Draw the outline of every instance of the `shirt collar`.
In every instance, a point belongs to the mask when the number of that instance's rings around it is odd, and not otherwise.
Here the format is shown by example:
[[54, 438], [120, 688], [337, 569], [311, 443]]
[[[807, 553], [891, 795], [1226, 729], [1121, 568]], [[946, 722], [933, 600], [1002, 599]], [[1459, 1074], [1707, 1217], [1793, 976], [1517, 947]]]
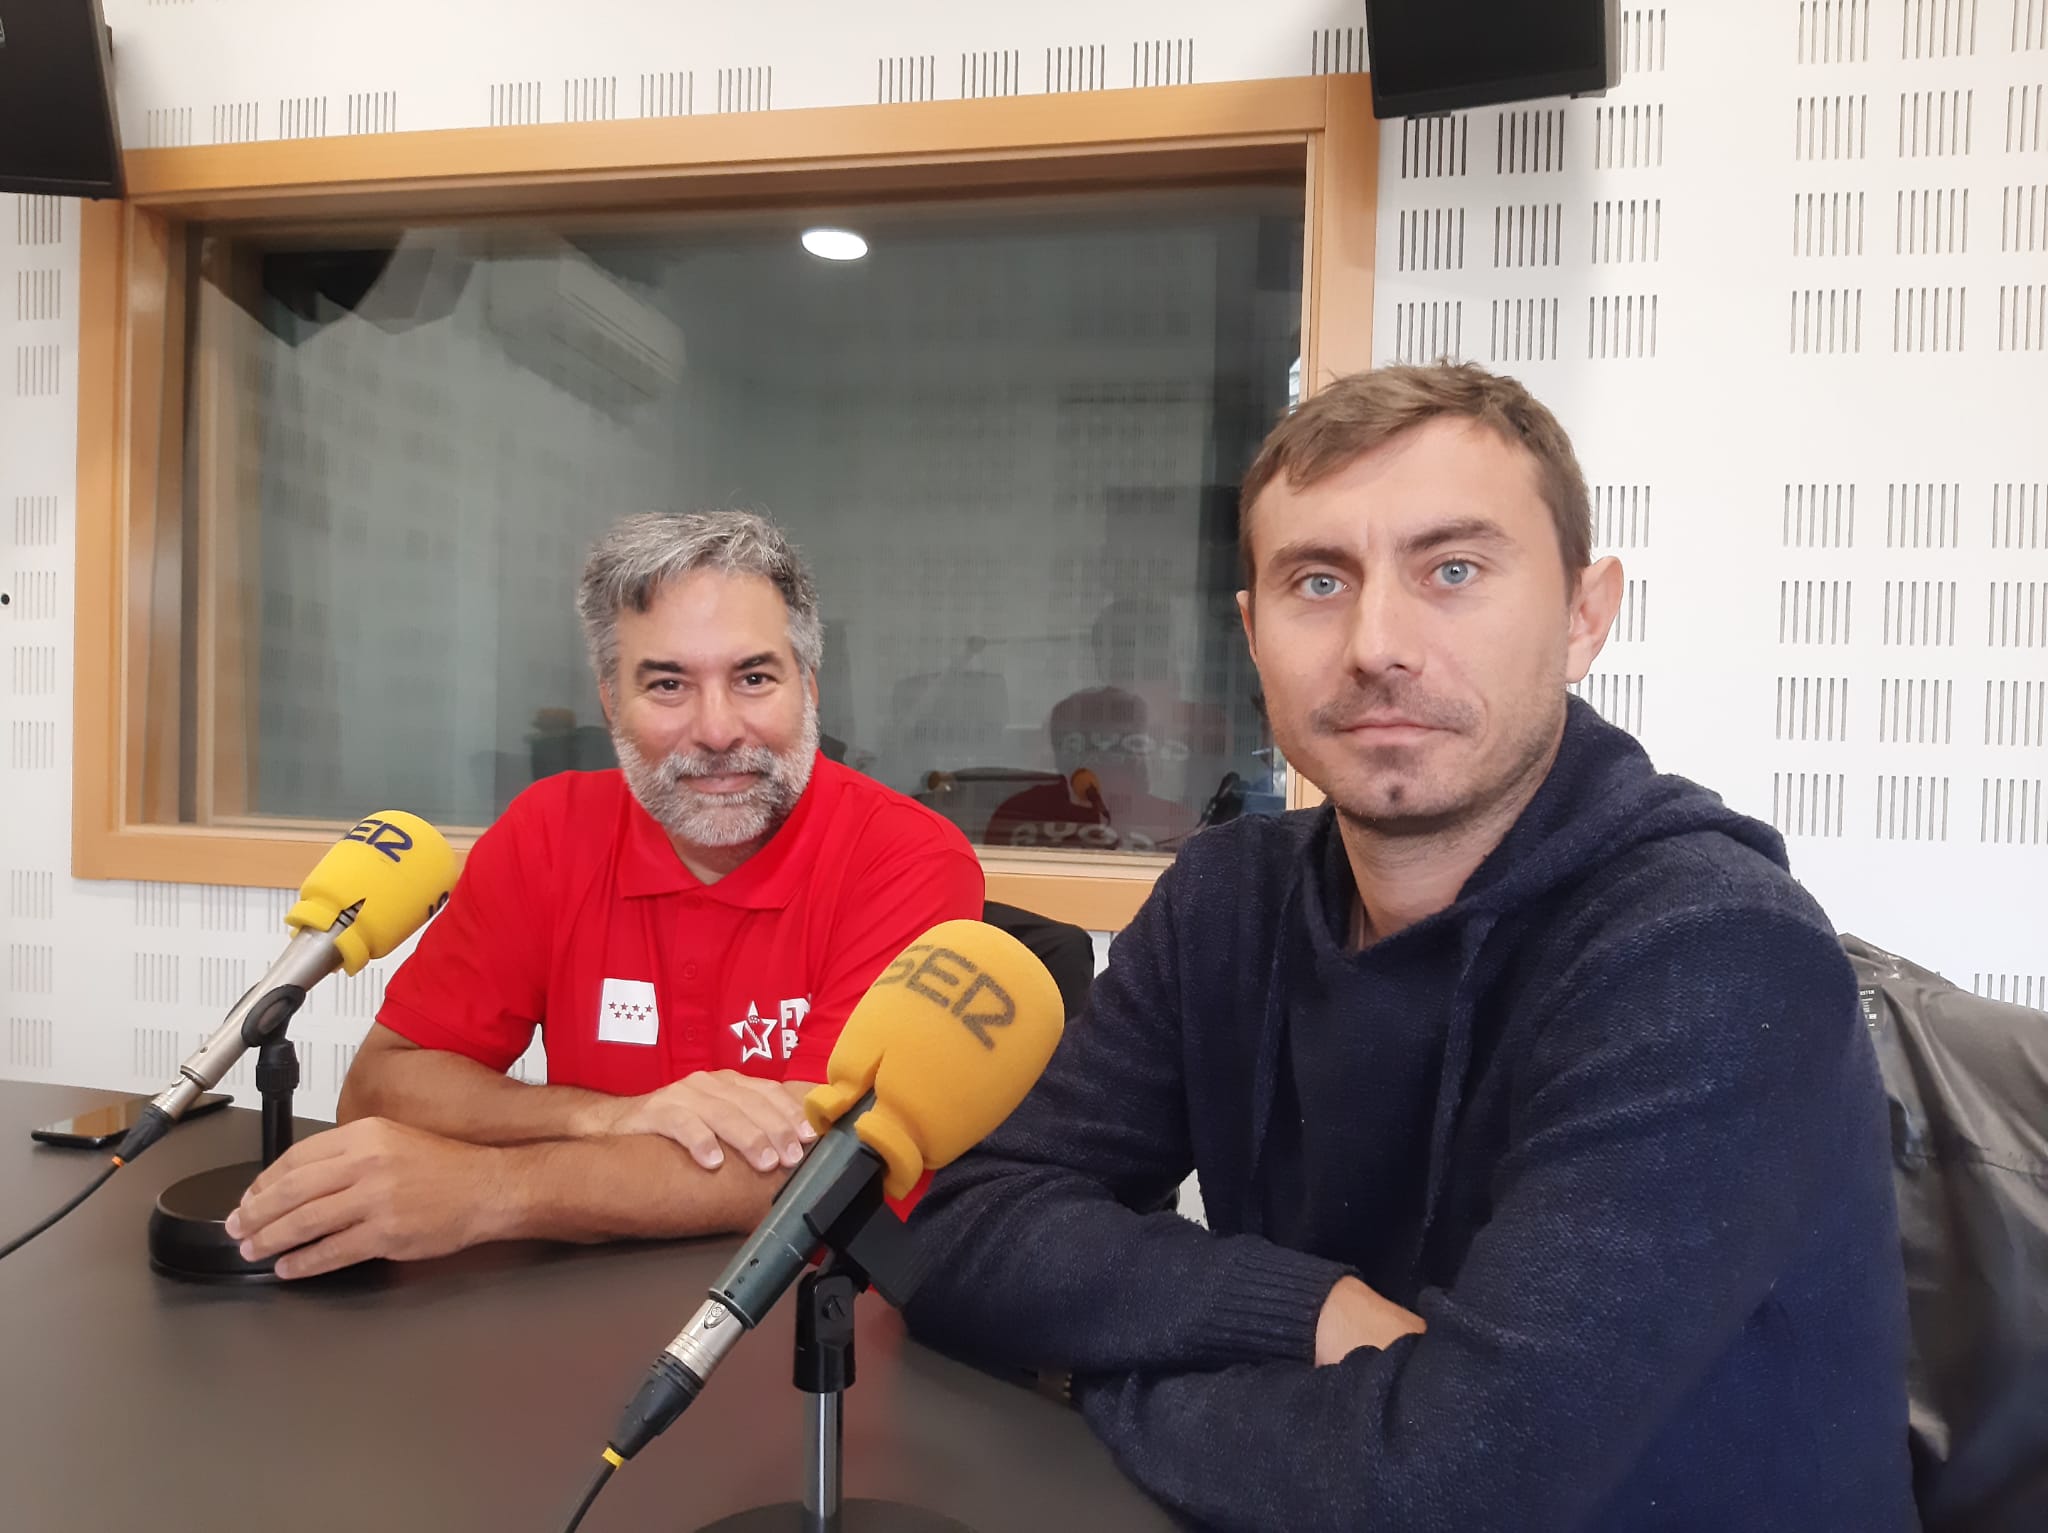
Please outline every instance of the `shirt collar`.
[[792, 813], [763, 847], [727, 876], [707, 886], [680, 859], [666, 833], [627, 788], [624, 796], [619, 892], [627, 897], [690, 893], [739, 909], [779, 909], [789, 905], [805, 882], [814, 860], [808, 853], [830, 819], [831, 802], [837, 798], [841, 786], [836, 767], [821, 755], [814, 758], [811, 778]]

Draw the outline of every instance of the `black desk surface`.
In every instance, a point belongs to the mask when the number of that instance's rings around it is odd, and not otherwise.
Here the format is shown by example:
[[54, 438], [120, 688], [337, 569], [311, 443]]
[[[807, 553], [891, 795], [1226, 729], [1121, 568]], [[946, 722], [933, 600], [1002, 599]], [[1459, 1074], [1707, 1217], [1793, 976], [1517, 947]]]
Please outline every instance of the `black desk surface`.
[[[146, 1218], [157, 1192], [180, 1175], [257, 1155], [257, 1117], [237, 1107], [183, 1125], [54, 1228], [0, 1264], [0, 1527], [45, 1533], [268, 1528], [299, 1530], [528, 1530], [558, 1533], [622, 1407], [653, 1357], [695, 1309], [732, 1246], [722, 1241], [578, 1249], [524, 1245], [481, 1248], [437, 1263], [381, 1264], [370, 1276], [251, 1288], [193, 1286], [153, 1274], [146, 1259]], [[1025, 1390], [983, 1376], [908, 1341], [897, 1314], [872, 1294], [861, 1300], [857, 1382], [846, 1398], [845, 1493], [915, 1503], [988, 1533], [1168, 1529], [1169, 1519], [1125, 1480], [1076, 1414]], [[790, 1384], [791, 1300], [744, 1340], [684, 1417], [611, 1480], [583, 1533], [689, 1529], [748, 1506], [798, 1498], [804, 1401]], [[27, 1129], [115, 1097], [111, 1093], [0, 1081], [0, 1240], [11, 1238], [69, 1197], [103, 1164], [101, 1153], [35, 1145]]]

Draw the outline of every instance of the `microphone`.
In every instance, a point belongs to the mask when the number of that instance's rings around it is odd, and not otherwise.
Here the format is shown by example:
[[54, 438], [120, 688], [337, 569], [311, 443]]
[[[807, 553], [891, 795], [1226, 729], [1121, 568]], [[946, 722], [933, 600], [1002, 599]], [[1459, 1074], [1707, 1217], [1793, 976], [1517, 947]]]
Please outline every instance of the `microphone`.
[[200, 1096], [214, 1088], [242, 1055], [280, 1033], [315, 984], [339, 968], [355, 975], [370, 961], [387, 955], [421, 927], [445, 902], [455, 877], [454, 853], [440, 833], [419, 817], [400, 811], [382, 811], [358, 823], [322, 857], [301, 886], [299, 899], [285, 919], [294, 936], [263, 976], [234, 1005], [214, 1033], [180, 1065], [179, 1079], [154, 1098], [113, 1154], [117, 1163], [128, 1164], [168, 1132]]
[[927, 1171], [946, 1166], [988, 1135], [1015, 1110], [1044, 1071], [1063, 1032], [1065, 1007], [1046, 967], [1014, 937], [980, 921], [957, 920], [932, 928], [901, 954], [872, 985], [850, 1015], [827, 1063], [827, 1082], [809, 1094], [805, 1111], [821, 1135], [761, 1223], [712, 1286], [707, 1300], [658, 1358], [603, 1455], [614, 1468], [667, 1428], [693, 1400], [744, 1331], [754, 1329], [821, 1250], [851, 1241], [886, 1197], [907, 1198]]

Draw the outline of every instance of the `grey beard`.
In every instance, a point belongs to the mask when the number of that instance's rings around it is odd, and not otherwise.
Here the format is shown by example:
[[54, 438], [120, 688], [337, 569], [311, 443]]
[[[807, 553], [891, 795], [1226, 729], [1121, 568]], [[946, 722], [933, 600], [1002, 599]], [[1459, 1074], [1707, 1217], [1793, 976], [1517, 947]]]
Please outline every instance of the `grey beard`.
[[[720, 754], [677, 752], [657, 762], [649, 762], [616, 727], [611, 734], [623, 775], [638, 802], [672, 838], [694, 847], [727, 848], [765, 839], [787, 819], [808, 786], [819, 744], [820, 729], [817, 705], [807, 701], [799, 740], [789, 753], [780, 756], [762, 746], [745, 746]], [[756, 772], [761, 780], [740, 794], [715, 796], [700, 793], [690, 785], [690, 778]]]

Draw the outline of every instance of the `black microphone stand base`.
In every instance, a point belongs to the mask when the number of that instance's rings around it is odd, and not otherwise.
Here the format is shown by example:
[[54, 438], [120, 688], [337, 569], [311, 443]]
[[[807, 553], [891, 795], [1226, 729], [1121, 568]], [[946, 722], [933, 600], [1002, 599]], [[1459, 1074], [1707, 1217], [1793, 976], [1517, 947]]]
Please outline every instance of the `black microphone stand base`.
[[803, 1505], [793, 1502], [749, 1509], [704, 1526], [700, 1533], [972, 1533], [966, 1525], [929, 1510], [894, 1502], [858, 1499], [842, 1502], [837, 1517], [827, 1520]]
[[262, 1104], [262, 1159], [215, 1168], [173, 1182], [158, 1198], [147, 1225], [151, 1268], [166, 1276], [204, 1283], [277, 1283], [273, 1258], [251, 1262], [241, 1256], [238, 1242], [226, 1234], [225, 1221], [256, 1177], [291, 1147], [294, 1129], [292, 1098], [300, 1077], [295, 1048], [288, 1038], [274, 1035], [260, 1045], [255, 1073]]
[[224, 1222], [263, 1167], [263, 1162], [251, 1161], [220, 1167], [192, 1175], [170, 1185], [158, 1198], [147, 1223], [150, 1266], [159, 1273], [184, 1280], [213, 1283], [269, 1283], [278, 1281], [273, 1270], [273, 1258], [250, 1262], [240, 1255], [238, 1242], [227, 1235]]

